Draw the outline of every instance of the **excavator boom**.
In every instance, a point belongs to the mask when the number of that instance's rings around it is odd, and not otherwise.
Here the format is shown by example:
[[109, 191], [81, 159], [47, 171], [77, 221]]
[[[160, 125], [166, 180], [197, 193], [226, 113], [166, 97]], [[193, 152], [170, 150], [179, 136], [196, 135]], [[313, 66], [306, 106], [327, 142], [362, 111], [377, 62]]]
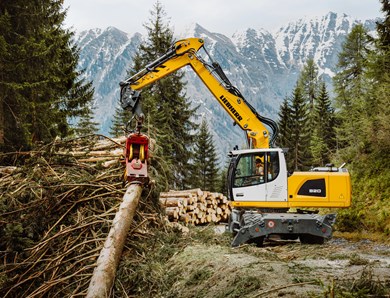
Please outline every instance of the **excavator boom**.
[[[176, 42], [165, 54], [148, 65], [141, 71], [121, 83], [121, 103], [123, 108], [128, 108], [135, 110], [139, 101], [140, 94], [139, 90], [186, 66], [190, 66], [196, 73], [220, 104], [231, 117], [247, 134], [248, 143], [251, 148], [269, 148], [277, 134], [277, 126], [274, 121], [265, 117], [259, 115], [256, 111], [244, 98], [238, 89], [233, 86], [223, 72], [218, 63], [214, 62], [208, 63], [202, 59], [198, 53], [200, 49], [204, 49], [207, 55], [208, 54], [204, 47], [204, 40], [197, 38], [188, 38]], [[272, 128], [272, 138], [270, 141], [270, 135], [265, 124]]]

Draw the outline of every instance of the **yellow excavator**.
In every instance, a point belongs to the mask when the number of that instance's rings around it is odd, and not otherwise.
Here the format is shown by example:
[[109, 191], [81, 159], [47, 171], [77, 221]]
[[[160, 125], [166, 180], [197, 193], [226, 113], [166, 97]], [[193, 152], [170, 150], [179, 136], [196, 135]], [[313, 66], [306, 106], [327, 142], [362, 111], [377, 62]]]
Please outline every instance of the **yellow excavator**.
[[[214, 61], [207, 51], [202, 38], [187, 38], [174, 43], [164, 55], [149, 64], [143, 69], [121, 83], [120, 101], [123, 109], [131, 109], [135, 114], [139, 113], [140, 89], [186, 66], [190, 66], [224, 109], [241, 129], [245, 132], [249, 149], [234, 150], [229, 153], [230, 161], [228, 172], [228, 197], [232, 207], [232, 211], [227, 228], [234, 236], [232, 247], [245, 243], [255, 243], [261, 246], [265, 238], [275, 235], [283, 239], [299, 239], [303, 243], [322, 243], [332, 235], [332, 227], [336, 217], [335, 213], [320, 215], [314, 208], [345, 208], [351, 205], [351, 189], [350, 176], [345, 166], [337, 167], [331, 165], [315, 168], [308, 172], [296, 172], [288, 174], [284, 149], [272, 147], [277, 133], [277, 126], [274, 121], [258, 114], [237, 88], [233, 86], [218, 63]], [[208, 56], [207, 62], [200, 54], [201, 49]]]

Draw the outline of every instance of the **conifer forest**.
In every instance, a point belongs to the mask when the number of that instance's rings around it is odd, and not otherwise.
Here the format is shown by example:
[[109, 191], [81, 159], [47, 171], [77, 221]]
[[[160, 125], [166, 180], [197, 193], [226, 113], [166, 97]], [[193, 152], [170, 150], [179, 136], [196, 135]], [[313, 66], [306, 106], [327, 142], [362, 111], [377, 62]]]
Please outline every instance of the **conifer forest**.
[[[277, 115], [278, 133], [275, 146], [288, 149], [286, 155], [288, 172], [303, 171], [332, 164], [338, 166], [344, 163], [352, 179], [352, 202], [350, 208], [319, 211], [337, 213], [335, 228], [336, 240], [324, 246], [298, 246], [294, 241], [262, 248], [247, 243], [235, 251], [230, 246], [231, 237], [227, 232], [215, 233], [216, 227], [227, 222], [190, 224], [187, 219], [197, 212], [187, 207], [186, 223], [171, 222], [167, 214], [179, 211], [161, 203], [162, 194], [174, 190], [187, 197], [192, 199], [195, 190], [204, 201], [221, 198], [221, 205], [230, 210], [222, 198], [227, 195], [227, 178], [228, 166], [218, 154], [209, 123], [192, 104], [185, 92], [184, 72], [180, 70], [142, 89], [143, 129], [152, 141], [148, 171], [151, 181], [150, 186], [143, 190], [126, 238], [110, 297], [277, 297], [282, 294], [288, 297], [390, 297], [390, 275], [384, 272], [390, 268], [390, 43], [390, 4], [388, 0], [378, 0], [383, 8], [377, 22], [375, 35], [370, 35], [364, 25], [356, 25], [348, 35], [338, 56], [337, 72], [330, 87], [322, 79], [315, 61], [308, 58], [292, 91], [285, 97]], [[108, 137], [97, 133], [99, 125], [94, 118], [94, 87], [77, 67], [80, 49], [74, 43], [74, 32], [63, 25], [67, 12], [62, 0], [1, 0], [0, 6], [0, 297], [85, 297], [95, 264], [125, 193], [123, 150], [126, 136], [135, 125], [131, 113], [117, 106]], [[127, 70], [129, 76], [136, 74], [152, 61], [165, 54], [174, 42], [174, 33], [166, 20], [166, 12], [161, 2], [156, 1], [144, 26], [147, 34]], [[347, 262], [344, 279], [332, 279], [314, 270], [311, 278], [309, 265], [297, 262], [310, 258], [327, 258], [331, 263], [331, 256]], [[378, 279], [373, 262], [361, 255], [386, 246], [381, 256], [389, 262]], [[361, 250], [336, 251], [337, 247], [348, 241], [361, 241], [366, 238], [375, 243], [368, 247], [362, 244]], [[362, 269], [355, 279], [345, 279], [355, 265]], [[292, 278], [276, 284], [278, 273], [284, 272]], [[266, 282], [258, 275], [259, 271], [275, 280]], [[263, 267], [251, 270], [253, 263]]]

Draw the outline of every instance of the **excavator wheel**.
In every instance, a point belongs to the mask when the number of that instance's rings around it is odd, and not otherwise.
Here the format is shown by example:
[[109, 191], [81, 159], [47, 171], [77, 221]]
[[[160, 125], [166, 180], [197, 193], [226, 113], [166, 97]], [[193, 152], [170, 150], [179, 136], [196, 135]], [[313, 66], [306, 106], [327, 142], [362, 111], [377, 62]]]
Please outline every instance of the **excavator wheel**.
[[262, 236], [260, 237], [253, 238], [248, 241], [248, 243], [253, 243], [257, 246], [255, 247], [261, 247], [263, 246], [264, 238], [266, 237]]

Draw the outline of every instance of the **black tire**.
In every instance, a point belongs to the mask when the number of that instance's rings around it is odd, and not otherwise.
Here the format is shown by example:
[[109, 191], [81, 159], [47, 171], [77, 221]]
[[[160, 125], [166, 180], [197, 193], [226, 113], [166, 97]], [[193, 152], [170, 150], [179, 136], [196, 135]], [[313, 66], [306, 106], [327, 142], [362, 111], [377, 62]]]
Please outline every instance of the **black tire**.
[[299, 236], [300, 235], [294, 234], [281, 234], [280, 237], [281, 240], [297, 240]]
[[263, 246], [264, 238], [266, 237], [262, 236], [260, 237], [253, 238], [248, 241], [248, 243], [252, 243], [256, 244], [256, 247], [261, 247]]
[[325, 238], [324, 237], [316, 236], [308, 234], [301, 234], [299, 237], [301, 243], [304, 244], [324, 244], [325, 240]]

